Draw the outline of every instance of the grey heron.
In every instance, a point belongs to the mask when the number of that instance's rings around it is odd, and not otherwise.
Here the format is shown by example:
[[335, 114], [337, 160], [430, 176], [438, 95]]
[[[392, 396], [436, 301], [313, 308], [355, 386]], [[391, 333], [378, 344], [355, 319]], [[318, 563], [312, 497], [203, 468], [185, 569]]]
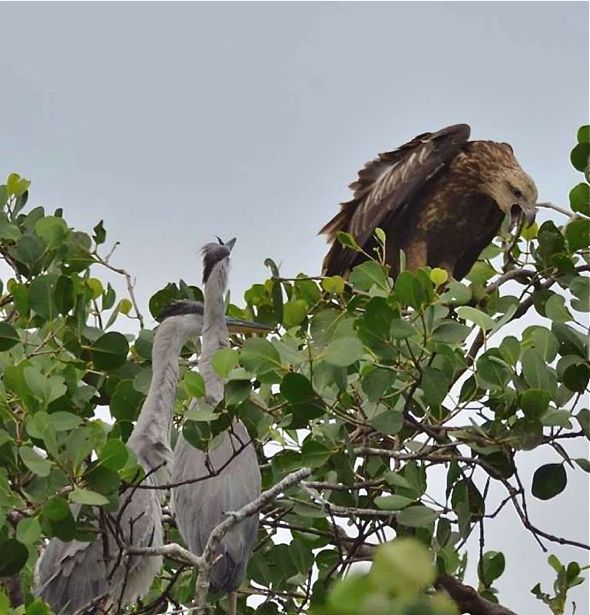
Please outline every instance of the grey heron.
[[[229, 429], [222, 433], [218, 444], [206, 453], [194, 447], [181, 435], [174, 450], [172, 468], [172, 484], [185, 483], [172, 489], [172, 505], [178, 529], [191, 552], [201, 556], [212, 530], [225, 519], [225, 513], [238, 509], [255, 499], [261, 492], [261, 477], [257, 457], [246, 428], [240, 420], [234, 420]], [[224, 295], [227, 283], [230, 254], [235, 242], [234, 238], [230, 242], [209, 243], [203, 249], [203, 277], [205, 302], [201, 355], [198, 368], [205, 382], [207, 402], [216, 406], [224, 397], [224, 381], [213, 369], [212, 358], [216, 351], [229, 346], [228, 331], [224, 316], [225, 312]], [[220, 544], [210, 575], [210, 587], [213, 592], [230, 593], [230, 612], [236, 612], [236, 591], [244, 576], [247, 564], [255, 543], [258, 525], [258, 517], [249, 517], [226, 534]]]
[[[133, 555], [126, 561], [121, 555], [120, 545], [138, 547], [161, 546], [163, 542], [161, 502], [162, 490], [153, 489], [135, 489], [131, 487], [121, 494], [118, 512], [110, 514], [101, 511], [96, 515], [100, 520], [100, 533], [95, 542], [51, 540], [37, 563], [34, 593], [44, 599], [56, 613], [62, 614], [119, 612], [122, 608], [147, 594], [154, 578], [162, 567], [162, 557]], [[162, 321], [156, 332], [152, 352], [153, 375], [148, 393], [127, 445], [135, 454], [146, 474], [145, 485], [161, 485], [162, 469], [171, 458], [170, 431], [174, 407], [179, 368], [178, 362], [181, 349], [188, 340], [199, 335], [202, 329], [204, 310], [202, 302], [180, 301], [169, 306], [161, 316]], [[257, 324], [228, 318], [223, 324], [233, 330], [247, 330], [259, 328]], [[75, 517], [80, 510], [77, 505], [73, 510]]]

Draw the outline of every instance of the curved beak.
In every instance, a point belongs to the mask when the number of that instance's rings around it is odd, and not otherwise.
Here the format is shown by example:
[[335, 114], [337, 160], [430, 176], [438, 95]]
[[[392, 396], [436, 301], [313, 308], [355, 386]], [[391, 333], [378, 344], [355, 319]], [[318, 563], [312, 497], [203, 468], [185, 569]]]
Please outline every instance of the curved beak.
[[260, 323], [231, 318], [225, 318], [229, 333], [267, 333], [273, 330], [273, 328]]
[[535, 220], [537, 209], [534, 204], [524, 202], [522, 203], [516, 203], [512, 205], [509, 216], [509, 223], [511, 229], [517, 226], [520, 222], [522, 217], [524, 221], [523, 227], [525, 228], [531, 226]]

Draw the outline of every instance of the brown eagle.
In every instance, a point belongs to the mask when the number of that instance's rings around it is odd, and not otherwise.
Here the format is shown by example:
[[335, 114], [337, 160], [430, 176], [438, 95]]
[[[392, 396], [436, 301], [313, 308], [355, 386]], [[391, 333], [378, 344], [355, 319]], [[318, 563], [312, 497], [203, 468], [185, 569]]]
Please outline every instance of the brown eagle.
[[342, 246], [335, 236], [340, 230], [350, 233], [366, 253], [372, 254], [377, 244], [373, 234], [379, 226], [386, 234], [386, 260], [394, 277], [399, 271], [399, 250], [405, 251], [407, 270], [415, 270], [424, 266], [441, 267], [458, 280], [467, 274], [482, 251], [496, 234], [506, 214], [514, 224], [523, 214], [527, 225], [534, 220], [537, 191], [534, 181], [520, 166], [509, 144], [490, 141], [469, 141], [470, 126], [459, 123], [434, 133], [423, 133], [394, 151], [380, 154], [359, 172], [357, 181], [351, 184], [354, 199], [341, 204], [341, 211], [321, 229], [320, 234], [326, 234], [332, 245], [323, 262], [323, 275], [345, 275], [366, 258], [363, 254]]

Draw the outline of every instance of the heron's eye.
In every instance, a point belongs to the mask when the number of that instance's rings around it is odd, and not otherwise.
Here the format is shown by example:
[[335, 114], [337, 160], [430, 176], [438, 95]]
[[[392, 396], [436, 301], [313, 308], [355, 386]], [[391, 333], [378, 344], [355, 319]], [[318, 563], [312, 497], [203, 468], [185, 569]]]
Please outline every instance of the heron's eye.
[[514, 195], [517, 199], [519, 199], [523, 198], [523, 194], [521, 190], [517, 188], [513, 187], [512, 186], [512, 191]]

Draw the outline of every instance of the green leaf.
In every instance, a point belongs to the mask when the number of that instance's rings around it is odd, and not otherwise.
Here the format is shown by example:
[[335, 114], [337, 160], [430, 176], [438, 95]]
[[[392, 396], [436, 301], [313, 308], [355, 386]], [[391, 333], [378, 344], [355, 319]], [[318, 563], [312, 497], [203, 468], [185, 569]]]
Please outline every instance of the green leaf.
[[569, 282], [569, 288], [575, 298], [571, 300], [571, 305], [574, 310], [585, 312], [590, 312], [590, 278], [579, 276]]
[[520, 401], [520, 406], [527, 418], [532, 419], [539, 419], [547, 410], [549, 403], [551, 400], [551, 396], [546, 390], [533, 389], [529, 389], [522, 394]]
[[314, 392], [311, 383], [304, 375], [290, 372], [284, 376], [280, 386], [280, 391], [284, 398], [291, 403], [302, 403], [307, 401], [314, 396]]
[[422, 375], [420, 387], [424, 393], [426, 402], [430, 406], [439, 406], [447, 395], [449, 386], [449, 379], [442, 372], [431, 367], [425, 367], [422, 371]]
[[558, 495], [565, 489], [567, 482], [567, 477], [566, 472], [562, 464], [546, 464], [537, 469], [534, 474], [532, 482], [532, 492], [535, 497], [542, 500], [548, 500]]
[[586, 363], [580, 363], [571, 365], [565, 369], [563, 376], [563, 381], [567, 388], [578, 393], [585, 393], [590, 377], [590, 366]]
[[29, 288], [29, 295], [30, 309], [43, 318], [47, 320], [51, 320], [55, 319], [58, 313], [58, 309], [54, 300], [54, 295], [59, 276], [54, 274], [48, 274], [36, 278], [31, 284]]
[[389, 495], [387, 496], [379, 496], [374, 499], [375, 503], [379, 509], [397, 511], [405, 508], [414, 502], [414, 500], [410, 498], [399, 495]]
[[300, 324], [304, 319], [307, 314], [308, 308], [307, 302], [302, 299], [297, 299], [285, 303], [283, 307], [283, 323], [286, 328], [289, 328]]
[[16, 330], [13, 326], [9, 324], [4, 322], [0, 322], [0, 352], [6, 351], [13, 347], [20, 342], [20, 338]]
[[17, 574], [26, 564], [28, 557], [28, 550], [26, 546], [14, 538], [10, 538], [0, 544], [0, 551], [3, 555], [0, 559], [0, 577], [9, 577]]
[[337, 241], [343, 246], [351, 249], [358, 252], [362, 251], [362, 249], [351, 234], [342, 231], [338, 231], [336, 237]]
[[387, 290], [388, 286], [387, 277], [382, 266], [376, 262], [372, 261], [367, 261], [354, 268], [349, 278], [350, 283], [358, 290], [369, 291], [374, 285], [381, 289]]
[[395, 318], [391, 320], [389, 331], [391, 338], [396, 339], [404, 339], [409, 337], [413, 335], [417, 332], [413, 325], [405, 320], [399, 318]]
[[240, 363], [247, 369], [257, 374], [262, 374], [281, 367], [280, 357], [278, 352], [270, 342], [261, 338], [250, 338], [245, 341], [240, 354]]
[[84, 505], [97, 506], [108, 504], [109, 500], [105, 496], [90, 490], [77, 487], [69, 494], [70, 501]]
[[340, 367], [345, 367], [350, 365], [357, 361], [363, 356], [364, 352], [363, 346], [360, 340], [355, 337], [343, 337], [332, 341], [326, 348], [324, 352], [324, 357], [327, 363]]
[[546, 301], [545, 308], [546, 317], [555, 322], [559, 322], [564, 323], [572, 320], [572, 316], [568, 309], [565, 306], [565, 299], [562, 295], [554, 294]]
[[53, 497], [44, 504], [42, 508], [42, 515], [51, 521], [60, 521], [68, 517], [71, 513], [68, 503], [63, 497]]
[[426, 301], [426, 296], [422, 286], [415, 275], [407, 271], [404, 271], [397, 277], [394, 288], [396, 298], [404, 304], [414, 308], [418, 308]]
[[521, 361], [524, 378], [531, 387], [537, 389], [552, 390], [555, 386], [555, 378], [551, 373], [548, 368], [540, 353], [533, 349], [529, 348], [524, 348], [522, 354]]
[[571, 162], [575, 169], [581, 172], [585, 171], [589, 163], [590, 153], [590, 143], [586, 142], [580, 142], [572, 149], [570, 157]]
[[38, 476], [45, 477], [49, 475], [52, 465], [49, 461], [43, 458], [30, 447], [21, 447], [19, 450], [19, 456], [28, 469]]
[[327, 292], [338, 295], [342, 295], [344, 291], [345, 285], [345, 281], [343, 277], [338, 275], [322, 278], [321, 283], [322, 288]]
[[36, 541], [41, 537], [42, 530], [38, 520], [34, 517], [30, 517], [19, 520], [17, 528], [16, 536], [19, 542], [29, 545], [35, 545]]
[[431, 525], [438, 516], [437, 512], [423, 505], [415, 505], [401, 511], [396, 516], [397, 521], [402, 525], [409, 527], [423, 527]]
[[590, 186], [586, 183], [580, 183], [571, 190], [569, 196], [570, 206], [573, 211], [586, 215], [590, 215]]
[[118, 367], [125, 363], [129, 349], [129, 345], [126, 339], [122, 334], [115, 332], [108, 332], [97, 339], [92, 346], [92, 359], [96, 369], [108, 371]]
[[577, 134], [577, 141], [580, 143], [586, 143], [590, 142], [590, 125], [583, 125], [578, 129]]
[[430, 275], [431, 280], [435, 286], [439, 286], [445, 283], [449, 279], [448, 273], [446, 270], [436, 267], [431, 270]]
[[586, 248], [590, 245], [590, 220], [585, 218], [583, 219], [578, 219], [574, 220], [567, 225], [565, 231], [565, 235], [571, 252], [573, 252]]
[[[424, 545], [415, 538], [403, 537], [394, 540], [378, 547], [374, 557], [370, 573], [370, 577], [373, 582], [373, 586], [398, 596], [413, 596], [429, 587], [433, 582], [436, 575], [431, 554]], [[412, 508], [409, 508], [398, 514], [398, 518]]]
[[183, 383], [184, 387], [188, 395], [192, 397], [201, 398], [205, 397], [205, 384], [203, 378], [198, 372], [188, 371], [184, 373]]
[[131, 380], [121, 380], [117, 385], [110, 402], [110, 408], [112, 416], [118, 420], [131, 421], [135, 420], [139, 414], [140, 409], [145, 397], [135, 389]]
[[333, 451], [328, 448], [324, 445], [314, 440], [307, 439], [302, 446], [301, 453], [302, 465], [314, 468], [321, 467], [329, 460], [332, 455]]
[[[81, 418], [78, 416], [69, 412], [58, 411], [48, 415], [49, 423], [57, 432], [66, 431], [76, 428], [81, 424]], [[64, 394], [65, 392], [65, 384], [64, 386]]]
[[212, 364], [213, 368], [218, 375], [223, 378], [227, 378], [229, 374], [239, 361], [239, 353], [235, 350], [228, 348], [224, 348], [215, 352], [212, 358]]
[[24, 368], [23, 372], [24, 380], [30, 391], [35, 397], [43, 402], [47, 405], [65, 394], [67, 390], [62, 376], [49, 376], [42, 374], [36, 366], [29, 366]]
[[39, 219], [35, 224], [35, 231], [45, 242], [50, 248], [55, 248], [59, 246], [68, 230], [67, 225], [63, 218], [52, 216], [46, 216]]
[[463, 319], [472, 322], [477, 326], [478, 326], [485, 331], [489, 331], [495, 327], [495, 324], [492, 318], [487, 314], [475, 308], [468, 306], [461, 306], [457, 308], [457, 315]]
[[505, 559], [503, 553], [495, 551], [487, 551], [483, 556], [479, 563], [478, 570], [478, 575], [483, 584], [487, 587], [491, 586], [495, 580], [499, 578], [503, 573], [505, 569]]
[[98, 463], [108, 469], [116, 471], [125, 466], [129, 458], [129, 452], [125, 445], [118, 439], [109, 439], [101, 450], [98, 457]]
[[454, 344], [463, 342], [471, 332], [470, 328], [461, 324], [453, 322], [443, 322], [433, 331], [432, 338], [434, 341], [448, 344]]
[[577, 413], [576, 418], [586, 438], [590, 440], [590, 412], [587, 408], [583, 408]]
[[353, 571], [344, 578], [336, 579], [328, 595], [327, 602], [330, 610], [327, 612], [341, 615], [357, 615], [362, 612], [362, 606], [372, 589], [367, 575], [362, 575], [357, 572]]
[[29, 189], [31, 182], [22, 177], [16, 173], [11, 173], [8, 177], [6, 183], [6, 189], [9, 196], [13, 195], [18, 197], [22, 195]]
[[379, 432], [386, 435], [391, 435], [399, 433], [403, 426], [403, 413], [389, 408], [382, 412], [381, 412], [370, 418], [368, 422], [371, 426]]

